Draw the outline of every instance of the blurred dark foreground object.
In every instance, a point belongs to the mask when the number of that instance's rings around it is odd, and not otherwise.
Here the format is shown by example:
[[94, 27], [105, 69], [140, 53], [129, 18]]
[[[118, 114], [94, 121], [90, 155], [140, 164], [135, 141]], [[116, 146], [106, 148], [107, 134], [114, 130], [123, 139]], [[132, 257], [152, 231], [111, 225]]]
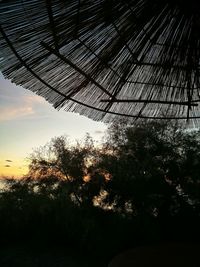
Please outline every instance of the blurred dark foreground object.
[[200, 267], [200, 260], [199, 256], [200, 250], [200, 245], [194, 244], [176, 244], [166, 244], [150, 246], [140, 247], [129, 250], [118, 255], [111, 261], [108, 267], [166, 267]]

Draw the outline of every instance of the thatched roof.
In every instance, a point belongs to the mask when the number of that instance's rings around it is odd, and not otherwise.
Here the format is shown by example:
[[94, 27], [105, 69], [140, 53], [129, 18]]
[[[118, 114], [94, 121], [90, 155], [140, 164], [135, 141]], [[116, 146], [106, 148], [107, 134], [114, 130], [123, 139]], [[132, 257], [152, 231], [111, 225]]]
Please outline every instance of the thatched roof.
[[199, 81], [200, 59], [200, 7], [197, 0], [188, 1], [176, 0], [29, 0], [1, 0], [0, 5], [0, 11], [1, 37], [0, 41], [1, 63], [1, 70], [5, 77], [43, 97], [58, 109], [63, 108], [68, 111], [77, 112], [96, 120], [112, 121], [116, 114], [132, 118], [163, 118], [188, 119], [192, 122], [197, 122], [200, 117], [200, 110], [198, 104], [200, 100], [199, 94], [200, 86]]

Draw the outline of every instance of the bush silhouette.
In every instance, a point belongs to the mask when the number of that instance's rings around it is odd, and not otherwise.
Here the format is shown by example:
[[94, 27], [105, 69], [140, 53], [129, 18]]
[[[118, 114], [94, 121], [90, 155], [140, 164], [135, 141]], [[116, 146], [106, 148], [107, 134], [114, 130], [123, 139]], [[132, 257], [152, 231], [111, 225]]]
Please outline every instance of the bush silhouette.
[[200, 181], [200, 146], [199, 131], [189, 132], [171, 123], [152, 122], [147, 124], [127, 125], [123, 122], [114, 123], [109, 127], [101, 147], [95, 147], [93, 141], [88, 135], [82, 143], [71, 145], [65, 137], [54, 138], [51, 142], [42, 148], [37, 149], [30, 157], [29, 175], [20, 180], [7, 180], [5, 189], [0, 192], [0, 226], [2, 230], [1, 246], [6, 242], [26, 242], [64, 245], [92, 255], [103, 253], [105, 258], [109, 257], [118, 252], [136, 245], [164, 241], [199, 241]]

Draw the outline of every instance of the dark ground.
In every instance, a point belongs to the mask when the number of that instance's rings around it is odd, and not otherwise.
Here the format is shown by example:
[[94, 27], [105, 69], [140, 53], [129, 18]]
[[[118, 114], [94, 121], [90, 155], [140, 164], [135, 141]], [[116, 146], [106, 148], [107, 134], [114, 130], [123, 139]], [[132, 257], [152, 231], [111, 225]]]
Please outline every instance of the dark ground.
[[199, 258], [200, 250], [200, 245], [193, 243], [162, 243], [157, 245], [145, 246], [140, 246], [136, 248], [128, 250], [120, 254], [113, 258], [108, 267], [200, 267], [200, 256]]
[[90, 255], [85, 255], [80, 253], [76, 253], [68, 250], [67, 248], [61, 247], [50, 247], [46, 248], [38, 247], [32, 247], [24, 245], [16, 246], [7, 246], [0, 248], [0, 266], [3, 267], [94, 267], [92, 266], [99, 267], [106, 267], [108, 263], [102, 260], [103, 259], [96, 258]]
[[200, 252], [200, 244], [184, 243], [178, 244], [166, 244], [147, 246], [140, 246], [124, 252], [113, 258], [113, 260], [109, 259], [105, 259], [104, 255], [100, 256], [95, 256], [96, 252], [92, 255], [87, 255], [80, 252], [71, 251], [65, 247], [46, 246], [44, 247], [40, 246], [20, 245], [5, 246], [0, 248], [0, 267], [107, 267], [108, 265], [111, 267], [173, 267], [200, 267], [200, 260], [199, 256]]

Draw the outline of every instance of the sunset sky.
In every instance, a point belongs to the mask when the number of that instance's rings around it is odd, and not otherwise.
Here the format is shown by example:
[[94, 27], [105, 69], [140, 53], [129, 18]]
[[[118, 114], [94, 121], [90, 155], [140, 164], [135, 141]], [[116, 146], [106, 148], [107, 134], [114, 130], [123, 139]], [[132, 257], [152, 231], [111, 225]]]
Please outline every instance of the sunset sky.
[[42, 98], [27, 90], [4, 79], [2, 74], [0, 72], [0, 177], [7, 176], [19, 176], [27, 172], [27, 158], [34, 148], [44, 145], [54, 137], [66, 134], [72, 141], [83, 138], [87, 132], [93, 136], [95, 140], [100, 140], [106, 128], [106, 125], [100, 122], [95, 122], [85, 117], [76, 114], [63, 111], [57, 111], [47, 102]]

